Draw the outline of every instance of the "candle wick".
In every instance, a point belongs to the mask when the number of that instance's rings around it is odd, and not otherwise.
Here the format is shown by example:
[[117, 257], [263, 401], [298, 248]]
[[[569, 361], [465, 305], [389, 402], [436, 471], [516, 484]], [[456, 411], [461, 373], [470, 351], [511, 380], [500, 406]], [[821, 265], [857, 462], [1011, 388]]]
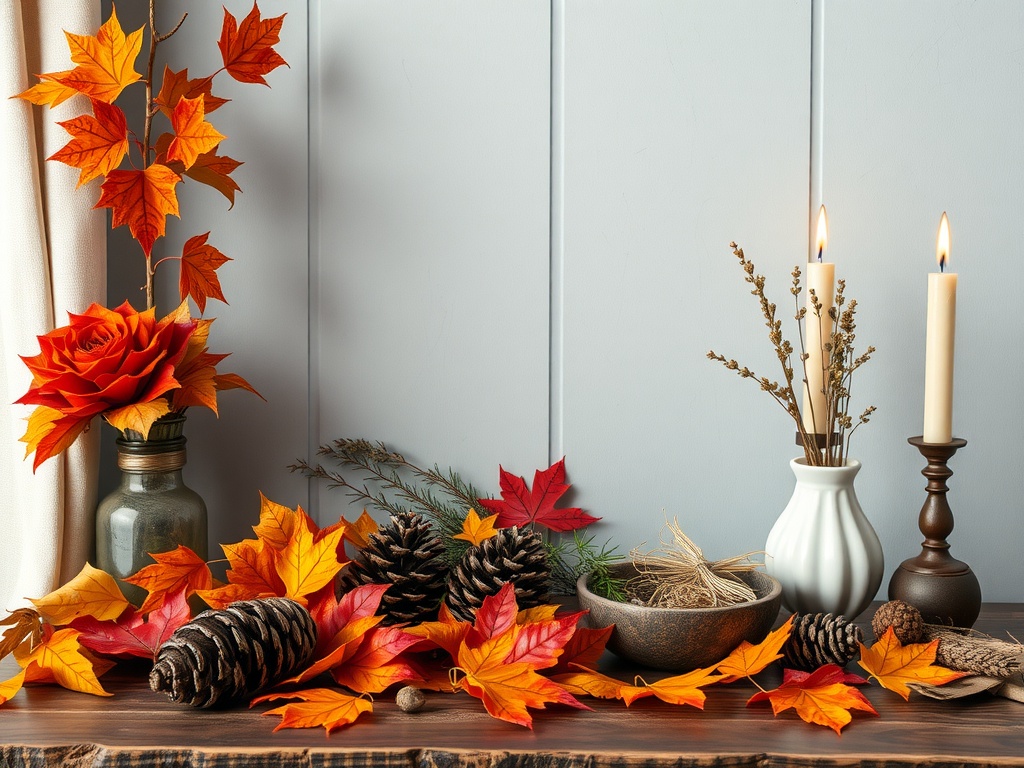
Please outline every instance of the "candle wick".
[[823, 262], [823, 248], [819, 248], [817, 254], [817, 260], [819, 264]]

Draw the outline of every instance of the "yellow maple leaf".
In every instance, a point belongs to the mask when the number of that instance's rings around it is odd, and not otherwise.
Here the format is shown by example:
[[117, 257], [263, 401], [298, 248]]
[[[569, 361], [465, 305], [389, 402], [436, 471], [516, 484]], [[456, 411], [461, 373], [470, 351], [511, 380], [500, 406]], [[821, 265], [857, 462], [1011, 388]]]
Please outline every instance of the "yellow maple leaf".
[[717, 671], [726, 676], [719, 682], [728, 683], [741, 678], [757, 674], [762, 671], [770, 664], [782, 657], [781, 650], [790, 636], [794, 617], [792, 615], [783, 625], [768, 634], [762, 642], [756, 645], [744, 641], [725, 659], [716, 666]]
[[462, 531], [452, 538], [464, 540], [475, 546], [498, 534], [493, 524], [498, 515], [494, 514], [481, 519], [475, 509], [470, 508], [463, 523]]
[[355, 548], [361, 550], [367, 546], [369, 537], [379, 531], [379, 526], [364, 508], [361, 514], [356, 520], [351, 522], [342, 517], [342, 520], [345, 524], [345, 539], [351, 543]]
[[923, 683], [938, 686], [963, 677], [965, 673], [953, 671], [940, 666], [933, 665], [939, 641], [935, 640], [930, 643], [919, 643], [902, 646], [890, 626], [883, 637], [868, 649], [861, 643], [861, 657], [858, 663], [881, 685], [908, 700], [910, 691], [906, 683]]
[[276, 563], [276, 569], [285, 587], [285, 596], [305, 604], [305, 598], [330, 583], [343, 566], [338, 558], [337, 551], [342, 542], [345, 526], [341, 525], [317, 540], [312, 529], [316, 526], [300, 507], [296, 510], [297, 520], [292, 535]]
[[64, 625], [81, 616], [91, 616], [101, 621], [117, 619], [129, 605], [112, 576], [86, 563], [82, 570], [70, 581], [58, 589], [39, 599], [31, 600], [36, 609], [46, 621], [55, 626]]
[[18, 659], [23, 668], [24, 680], [38, 682], [52, 681], [70, 690], [101, 696], [113, 695], [104, 690], [98, 679], [92, 659], [86, 655], [79, 643], [78, 638], [80, 634], [77, 630], [66, 628], [55, 632], [22, 658]]
[[104, 417], [107, 422], [122, 432], [126, 430], [132, 430], [140, 433], [144, 440], [148, 438], [149, 431], [152, 425], [156, 420], [170, 412], [170, 404], [165, 398], [159, 397], [151, 401], [135, 403], [105, 412]]

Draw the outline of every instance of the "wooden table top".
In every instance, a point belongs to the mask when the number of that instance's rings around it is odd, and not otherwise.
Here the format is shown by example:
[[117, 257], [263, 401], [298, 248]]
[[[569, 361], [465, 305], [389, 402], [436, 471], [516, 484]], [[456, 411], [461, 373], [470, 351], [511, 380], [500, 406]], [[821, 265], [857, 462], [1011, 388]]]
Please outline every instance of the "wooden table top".
[[[806, 724], [791, 711], [774, 718], [769, 704], [744, 705], [755, 690], [746, 682], [709, 687], [704, 711], [643, 699], [627, 709], [619, 702], [586, 700], [593, 712], [557, 707], [535, 713], [533, 731], [489, 718], [479, 701], [464, 694], [429, 694], [425, 709], [412, 715], [401, 712], [387, 694], [375, 697], [374, 712], [328, 737], [323, 729], [272, 731], [279, 718], [260, 715], [273, 705], [218, 711], [199, 711], [175, 705], [148, 689], [142, 669], [133, 674], [115, 671], [103, 679], [106, 689], [116, 695], [106, 698], [83, 695], [52, 686], [26, 688], [0, 709], [0, 765], [145, 766], [462, 766], [586, 766], [590, 768], [621, 766], [757, 766], [942, 766], [1024, 766], [1024, 705], [986, 694], [954, 702], [937, 702], [914, 695], [909, 703], [874, 684], [863, 690], [880, 715], [876, 718], [859, 712], [839, 737], [829, 728]], [[1024, 604], [988, 604], [976, 627], [992, 635], [1024, 637]], [[606, 670], [626, 678], [634, 673], [608, 656]], [[644, 673], [649, 683], [660, 675]]]

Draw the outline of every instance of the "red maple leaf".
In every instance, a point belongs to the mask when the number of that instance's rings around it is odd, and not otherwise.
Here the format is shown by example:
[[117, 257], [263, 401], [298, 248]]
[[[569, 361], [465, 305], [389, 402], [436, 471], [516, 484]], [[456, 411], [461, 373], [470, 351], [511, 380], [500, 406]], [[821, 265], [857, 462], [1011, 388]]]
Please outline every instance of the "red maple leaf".
[[252, 10], [240, 23], [225, 9], [221, 36], [218, 42], [225, 69], [238, 82], [267, 84], [263, 76], [287, 62], [272, 48], [279, 42], [279, 35], [283, 22], [284, 14], [278, 17], [261, 19], [258, 6], [255, 2]]
[[182, 252], [179, 285], [180, 299], [185, 300], [189, 295], [193, 298], [201, 313], [205, 312], [207, 298], [215, 299], [226, 303], [216, 270], [230, 259], [213, 246], [206, 243], [210, 232], [190, 238], [185, 244]]
[[74, 620], [70, 625], [81, 633], [79, 639], [82, 645], [93, 651], [114, 656], [135, 656], [145, 658], [155, 658], [158, 649], [176, 630], [190, 619], [190, 610], [185, 597], [186, 589], [182, 588], [166, 597], [159, 608], [146, 615], [131, 607], [115, 620], [101, 621], [91, 616], [84, 616]]
[[590, 515], [579, 508], [555, 508], [555, 503], [571, 486], [565, 483], [564, 457], [544, 471], [536, 470], [532, 491], [528, 488], [524, 479], [511, 474], [500, 467], [500, 483], [502, 500], [480, 499], [479, 504], [493, 514], [498, 514], [497, 525], [501, 527], [522, 526], [535, 523], [558, 532], [574, 530], [588, 525], [600, 519]]

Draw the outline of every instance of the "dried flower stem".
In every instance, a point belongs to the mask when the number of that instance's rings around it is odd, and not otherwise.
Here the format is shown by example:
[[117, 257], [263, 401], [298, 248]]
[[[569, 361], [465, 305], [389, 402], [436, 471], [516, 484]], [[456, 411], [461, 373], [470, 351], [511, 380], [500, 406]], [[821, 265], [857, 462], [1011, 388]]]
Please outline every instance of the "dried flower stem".
[[[744, 273], [744, 280], [754, 286], [750, 293], [757, 297], [772, 345], [783, 371], [782, 383], [758, 376], [748, 368], [711, 350], [707, 354], [708, 358], [722, 363], [727, 369], [735, 371], [743, 378], [753, 379], [781, 405], [795, 422], [807, 464], [814, 466], [843, 466], [848, 459], [850, 438], [860, 425], [868, 422], [876, 409], [872, 405], [863, 411], [855, 424], [849, 414], [852, 373], [869, 360], [876, 348], [870, 346], [858, 357], [853, 346], [856, 336], [856, 299], [846, 303], [844, 279], [837, 280], [834, 304], [826, 315], [813, 289], [809, 291], [810, 309], [800, 304], [801, 272], [798, 266], [793, 268], [790, 292], [794, 297], [799, 347], [798, 359], [801, 367], [803, 386], [808, 387], [808, 359], [803, 323], [818, 322], [821, 343], [822, 378], [826, 407], [823, 422], [827, 425], [823, 436], [811, 434], [805, 429], [794, 383], [793, 344], [782, 336], [781, 321], [776, 319], [776, 307], [764, 294], [765, 277], [755, 273], [754, 266], [735, 243], [730, 243]], [[811, 403], [811, 414], [815, 424], [819, 423]]]

